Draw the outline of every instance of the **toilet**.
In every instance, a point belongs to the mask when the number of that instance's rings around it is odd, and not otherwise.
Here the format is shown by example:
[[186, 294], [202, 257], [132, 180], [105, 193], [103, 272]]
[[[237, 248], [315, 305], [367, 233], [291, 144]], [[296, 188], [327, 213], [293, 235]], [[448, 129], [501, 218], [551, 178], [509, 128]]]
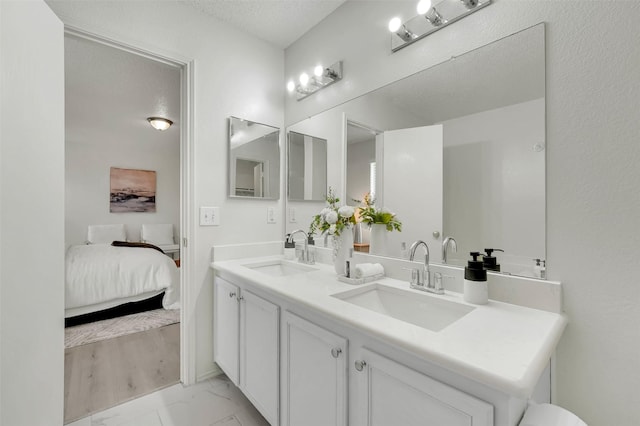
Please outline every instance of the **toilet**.
[[518, 426], [586, 426], [588, 425], [574, 414], [558, 406], [550, 404], [530, 404]]

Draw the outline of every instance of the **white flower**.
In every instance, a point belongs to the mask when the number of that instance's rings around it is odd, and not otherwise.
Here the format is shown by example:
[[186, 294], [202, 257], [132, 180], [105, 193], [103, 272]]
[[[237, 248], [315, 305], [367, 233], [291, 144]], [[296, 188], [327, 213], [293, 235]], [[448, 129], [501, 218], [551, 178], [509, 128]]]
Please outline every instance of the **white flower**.
[[332, 210], [325, 214], [325, 221], [330, 224], [335, 224], [338, 220], [338, 214], [334, 211]]
[[381, 213], [391, 213], [386, 207], [382, 207], [380, 210]]
[[320, 213], [321, 216], [324, 220], [325, 218], [327, 213], [331, 212], [332, 210], [328, 208], [324, 208]]
[[340, 207], [338, 211], [339, 215], [343, 217], [344, 218], [349, 218], [354, 215], [355, 211], [354, 207], [353, 207], [346, 205], [341, 207]]
[[336, 225], [334, 224], [330, 226], [327, 231], [329, 234], [330, 235], [334, 235], [336, 231]]

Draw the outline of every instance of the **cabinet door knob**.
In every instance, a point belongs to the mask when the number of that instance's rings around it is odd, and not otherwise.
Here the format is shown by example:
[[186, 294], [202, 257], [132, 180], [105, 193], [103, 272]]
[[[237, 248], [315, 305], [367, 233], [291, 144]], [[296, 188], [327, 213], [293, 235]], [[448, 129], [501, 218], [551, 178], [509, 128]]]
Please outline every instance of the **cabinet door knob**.
[[334, 358], [338, 358], [342, 352], [342, 349], [340, 348], [332, 348], [331, 350], [331, 354]]
[[245, 297], [241, 296], [236, 299], [239, 301], [241, 301], [245, 299], [243, 298]]
[[236, 297], [236, 292], [230, 292], [229, 295], [230, 298], [232, 298]]
[[364, 360], [356, 360], [355, 363], [355, 367], [357, 371], [362, 371], [367, 364]]

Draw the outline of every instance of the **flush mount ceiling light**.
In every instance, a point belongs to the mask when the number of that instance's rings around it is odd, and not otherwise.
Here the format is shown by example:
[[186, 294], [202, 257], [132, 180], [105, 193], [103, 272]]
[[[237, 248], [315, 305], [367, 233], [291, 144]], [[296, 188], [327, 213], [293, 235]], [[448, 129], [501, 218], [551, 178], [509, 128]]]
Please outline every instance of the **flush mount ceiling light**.
[[430, 34], [456, 22], [461, 19], [491, 4], [493, 0], [443, 0], [432, 6], [432, 0], [420, 0], [417, 5], [417, 10], [418, 16], [414, 17], [403, 23], [399, 18], [393, 18], [389, 23], [389, 30], [392, 34], [391, 39], [391, 49], [394, 52], [425, 37]]
[[287, 90], [291, 93], [296, 93], [297, 99], [299, 101], [324, 88], [342, 79], [342, 61], [339, 61], [328, 67], [317, 65], [313, 70], [312, 77], [306, 72], [301, 73], [299, 77], [299, 84], [297, 84], [291, 79], [287, 84]]
[[157, 130], [162, 131], [163, 131], [169, 128], [173, 123], [172, 121], [165, 118], [159, 117], [150, 117], [146, 119], [151, 125], [151, 126]]

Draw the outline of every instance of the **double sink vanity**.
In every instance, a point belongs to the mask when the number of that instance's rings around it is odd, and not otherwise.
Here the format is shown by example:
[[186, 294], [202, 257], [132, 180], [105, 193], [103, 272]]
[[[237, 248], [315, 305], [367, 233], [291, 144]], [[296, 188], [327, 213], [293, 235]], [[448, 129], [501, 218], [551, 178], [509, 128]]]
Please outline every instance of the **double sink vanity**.
[[[286, 132], [286, 197], [283, 236], [308, 227], [333, 188], [344, 204], [354, 205], [368, 193], [377, 206], [396, 213], [403, 231], [384, 232], [383, 244], [358, 227], [356, 244], [370, 248], [370, 254], [355, 253], [354, 262], [380, 262], [386, 277], [367, 284], [350, 285], [336, 279], [329, 249], [316, 246], [316, 266], [283, 260], [282, 242], [260, 243], [269, 249], [253, 249], [246, 245], [214, 247], [214, 360], [273, 426], [517, 426], [529, 401], [551, 402], [552, 356], [567, 321], [561, 312], [561, 283], [537, 279], [546, 277], [545, 204], [545, 29], [542, 23], [467, 52], [308, 117], [294, 109]], [[279, 200], [281, 160], [278, 128], [231, 117], [229, 131], [229, 197]], [[489, 304], [479, 306], [465, 303], [462, 296], [463, 271], [469, 252], [501, 250], [499, 273], [489, 272]], [[431, 250], [430, 268], [444, 282], [445, 295], [429, 294], [410, 288], [408, 270], [423, 266], [404, 259], [408, 241], [421, 238]], [[455, 236], [459, 252], [446, 255], [446, 242]], [[315, 234], [319, 246], [324, 236]]]
[[[550, 402], [550, 360], [567, 321], [562, 314], [493, 300], [482, 306], [465, 303], [460, 293], [448, 290], [443, 296], [410, 289], [407, 280], [386, 277], [373, 282], [354, 286], [338, 281], [333, 266], [325, 264], [305, 265], [274, 256], [214, 261], [214, 360], [272, 425], [379, 425], [516, 426], [530, 400]], [[401, 275], [402, 261], [385, 258], [388, 275]], [[357, 255], [356, 261], [375, 260], [375, 256]], [[518, 277], [506, 277], [517, 287]]]

